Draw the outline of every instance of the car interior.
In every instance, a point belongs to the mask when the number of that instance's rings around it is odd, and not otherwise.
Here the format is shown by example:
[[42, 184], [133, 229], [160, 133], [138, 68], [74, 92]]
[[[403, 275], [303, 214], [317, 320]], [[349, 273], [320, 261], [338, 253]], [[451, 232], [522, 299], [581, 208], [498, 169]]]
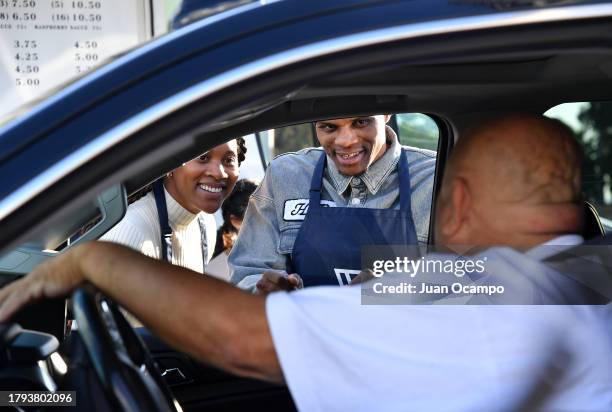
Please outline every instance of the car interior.
[[[168, 114], [87, 163], [46, 194], [44, 209], [34, 201], [18, 212], [23, 220], [40, 223], [15, 237], [0, 258], [0, 286], [28, 273], [36, 264], [81, 242], [97, 239], [119, 221], [126, 212], [128, 196], [184, 162], [218, 144], [238, 136], [325, 119], [383, 113], [424, 113], [435, 122], [438, 132], [434, 199], [440, 185], [446, 160], [462, 130], [470, 123], [507, 111], [543, 113], [565, 104], [573, 105], [572, 118], [582, 123], [571, 124], [584, 146], [589, 169], [585, 169], [585, 239], [605, 235], [612, 227], [612, 198], [607, 163], [612, 164], [612, 139], [603, 114], [612, 112], [612, 57], [612, 35], [609, 18], [605, 18], [519, 27], [500, 27], [446, 35], [442, 34], [372, 45], [319, 57], [250, 78]], [[194, 360], [167, 345], [145, 328], [132, 329], [119, 312], [115, 303], [89, 288], [84, 288], [67, 300], [41, 302], [22, 311], [12, 327], [0, 328], [0, 388], [39, 390], [57, 389], [78, 391], [81, 410], [115, 410], [119, 407], [139, 411], [173, 410], [177, 401], [184, 411], [212, 410], [217, 411], [253, 409], [295, 410], [288, 389], [264, 382], [232, 376]], [[563, 110], [553, 111], [552, 116], [565, 120]], [[76, 328], [69, 326], [76, 319]]]

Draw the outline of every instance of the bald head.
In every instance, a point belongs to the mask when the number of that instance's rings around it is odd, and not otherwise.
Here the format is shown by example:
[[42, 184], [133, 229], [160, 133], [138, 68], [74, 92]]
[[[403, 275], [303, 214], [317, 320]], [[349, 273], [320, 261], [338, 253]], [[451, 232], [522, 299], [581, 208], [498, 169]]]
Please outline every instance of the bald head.
[[510, 245], [523, 249], [531, 247], [563, 234], [580, 232], [582, 211], [580, 181], [581, 151], [570, 129], [555, 120], [528, 114], [512, 114], [482, 122], [477, 126], [469, 129], [462, 135], [453, 151], [446, 169], [441, 192], [437, 202], [436, 238], [439, 243], [486, 246], [495, 245]]

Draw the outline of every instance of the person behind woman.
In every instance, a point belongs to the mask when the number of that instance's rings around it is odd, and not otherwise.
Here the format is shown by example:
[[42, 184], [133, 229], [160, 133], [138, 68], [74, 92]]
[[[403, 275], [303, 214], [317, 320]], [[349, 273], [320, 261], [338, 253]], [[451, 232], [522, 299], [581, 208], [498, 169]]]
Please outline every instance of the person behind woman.
[[229, 281], [229, 269], [227, 261], [228, 256], [238, 235], [249, 200], [250, 196], [256, 189], [258, 184], [254, 181], [249, 179], [242, 179], [237, 182], [233, 191], [223, 203], [221, 209], [224, 222], [217, 232], [216, 246], [214, 251], [212, 260], [207, 268], [207, 273], [224, 280]]
[[214, 148], [195, 159], [184, 164], [152, 184], [152, 189], [143, 197], [129, 205], [126, 215], [119, 223], [100, 239], [122, 244], [132, 248], [148, 256], [163, 260], [203, 273], [215, 247], [216, 227], [212, 214], [218, 210], [224, 200], [232, 191], [238, 177], [240, 163], [245, 159], [246, 147], [244, 138], [237, 138]]

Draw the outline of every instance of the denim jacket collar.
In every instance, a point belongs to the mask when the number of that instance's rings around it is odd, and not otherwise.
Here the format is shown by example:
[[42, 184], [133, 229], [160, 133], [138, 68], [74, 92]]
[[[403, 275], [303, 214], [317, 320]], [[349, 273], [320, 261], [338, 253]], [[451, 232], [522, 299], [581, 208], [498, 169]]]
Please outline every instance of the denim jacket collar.
[[396, 134], [391, 127], [386, 126], [386, 133], [387, 139], [391, 144], [380, 159], [373, 163], [365, 172], [358, 176], [347, 176], [339, 172], [332, 159], [330, 159], [328, 155], [326, 172], [328, 176], [333, 183], [336, 190], [339, 195], [345, 193], [351, 181], [354, 177], [358, 177], [363, 180], [368, 190], [372, 194], [376, 194], [385, 180], [396, 167], [400, 157], [401, 151], [401, 147]]

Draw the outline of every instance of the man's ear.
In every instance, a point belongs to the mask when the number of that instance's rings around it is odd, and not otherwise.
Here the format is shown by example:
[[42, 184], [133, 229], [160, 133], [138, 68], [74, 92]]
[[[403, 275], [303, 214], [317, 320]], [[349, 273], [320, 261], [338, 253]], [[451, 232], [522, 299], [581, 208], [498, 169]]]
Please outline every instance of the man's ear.
[[392, 115], [390, 114], [385, 114], [384, 117], [384, 122], [387, 123], [388, 123], [388, 122], [390, 119]]
[[441, 231], [446, 239], [456, 243], [461, 244], [468, 240], [466, 234], [469, 214], [471, 206], [471, 197], [467, 183], [465, 179], [461, 177], [454, 177], [450, 183], [448, 196], [445, 200], [451, 205], [445, 205], [440, 217], [442, 221], [438, 222]]

